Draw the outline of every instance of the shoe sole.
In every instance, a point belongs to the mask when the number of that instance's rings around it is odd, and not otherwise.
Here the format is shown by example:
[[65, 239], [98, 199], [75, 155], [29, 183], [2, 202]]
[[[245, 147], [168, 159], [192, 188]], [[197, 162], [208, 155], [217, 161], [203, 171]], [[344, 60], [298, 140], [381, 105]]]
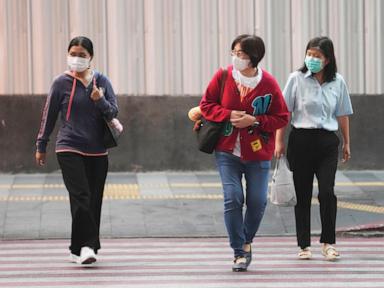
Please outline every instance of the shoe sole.
[[246, 272], [247, 271], [246, 267], [245, 269], [241, 268], [232, 268], [232, 271], [235, 272]]
[[96, 258], [94, 257], [90, 257], [86, 259], [81, 262], [82, 265], [92, 264], [92, 263], [96, 262]]
[[340, 256], [334, 256], [330, 257], [323, 254], [325, 260], [328, 261], [332, 262], [336, 261], [340, 259]]
[[300, 257], [299, 255], [298, 259], [301, 260], [309, 260], [313, 257], [311, 256], [302, 256]]

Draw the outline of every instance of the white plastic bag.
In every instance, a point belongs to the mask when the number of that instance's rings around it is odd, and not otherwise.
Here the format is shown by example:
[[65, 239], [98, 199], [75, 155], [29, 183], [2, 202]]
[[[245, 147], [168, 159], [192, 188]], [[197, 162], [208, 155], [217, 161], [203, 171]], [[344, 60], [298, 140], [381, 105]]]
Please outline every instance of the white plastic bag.
[[280, 158], [276, 160], [275, 168], [273, 173], [271, 185], [269, 194], [271, 203], [280, 206], [295, 206], [297, 202], [294, 186], [293, 180], [292, 173], [289, 169], [287, 164], [287, 160], [285, 156], [281, 156]]

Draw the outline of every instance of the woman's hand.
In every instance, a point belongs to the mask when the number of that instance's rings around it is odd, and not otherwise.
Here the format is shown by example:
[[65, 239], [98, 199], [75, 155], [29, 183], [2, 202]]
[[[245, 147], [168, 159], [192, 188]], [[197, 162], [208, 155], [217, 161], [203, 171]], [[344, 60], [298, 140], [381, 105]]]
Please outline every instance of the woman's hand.
[[347, 116], [339, 116], [341, 117], [337, 117], [342, 134], [343, 140], [342, 153], [342, 157], [341, 162], [344, 163], [348, 161], [351, 157], [350, 146], [349, 141], [350, 143], [349, 130], [349, 117]]
[[285, 154], [285, 146], [284, 141], [276, 141], [275, 144], [275, 148], [274, 155], [276, 158], [280, 158], [281, 156]]
[[348, 162], [347, 161], [351, 158], [350, 145], [348, 144], [343, 144], [342, 151], [342, 161], [341, 159], [342, 163]]
[[96, 80], [94, 78], [93, 83], [93, 89], [90, 97], [93, 101], [97, 101], [101, 99], [104, 95], [104, 91], [103, 88], [97, 88], [96, 84]]
[[36, 163], [38, 166], [43, 166], [45, 165], [46, 153], [41, 153], [37, 151], [36, 151], [35, 155]]
[[237, 119], [243, 117], [241, 116], [245, 115], [246, 112], [244, 111], [232, 110], [231, 113], [230, 118], [231, 122], [233, 119]]
[[231, 116], [230, 121], [234, 127], [239, 128], [244, 128], [248, 127], [252, 125], [256, 122], [257, 118], [253, 116], [245, 113], [245, 111], [237, 111], [235, 110], [231, 112]]

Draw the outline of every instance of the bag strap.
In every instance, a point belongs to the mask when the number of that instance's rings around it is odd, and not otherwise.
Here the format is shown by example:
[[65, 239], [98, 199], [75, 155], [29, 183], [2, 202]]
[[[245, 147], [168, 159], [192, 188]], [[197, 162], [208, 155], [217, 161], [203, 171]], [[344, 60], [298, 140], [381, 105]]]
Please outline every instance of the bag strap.
[[227, 69], [223, 69], [222, 74], [220, 80], [220, 91], [219, 102], [217, 103], [221, 103], [223, 95], [226, 79], [227, 79], [228, 71]]
[[[66, 121], [68, 121], [70, 116], [72, 104], [74, 96], [74, 91], [75, 93], [77, 79], [76, 78], [72, 73], [66, 71], [65, 73], [73, 77], [73, 83], [70, 96], [67, 112], [66, 117]], [[96, 85], [96, 78], [94, 75], [93, 80], [93, 84]]]
[[282, 160], [282, 156], [280, 157], [276, 160], [275, 168], [276, 167], [275, 169], [278, 170], [280, 165], [280, 163]]
[[66, 121], [68, 121], [70, 116], [72, 104], [74, 96], [75, 89], [76, 87], [76, 83], [77, 81], [75, 77], [74, 78], [72, 87], [71, 92], [71, 93], [70, 97], [67, 111], [66, 116]]

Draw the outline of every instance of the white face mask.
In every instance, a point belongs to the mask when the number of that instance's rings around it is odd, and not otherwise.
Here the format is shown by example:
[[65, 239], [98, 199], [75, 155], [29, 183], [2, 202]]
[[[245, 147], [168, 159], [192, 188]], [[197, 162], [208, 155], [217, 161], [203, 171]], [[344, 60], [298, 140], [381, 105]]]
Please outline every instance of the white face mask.
[[67, 64], [69, 67], [71, 71], [80, 72], [82, 72], [89, 68], [90, 63], [90, 59], [81, 57], [67, 56]]
[[232, 62], [233, 66], [236, 70], [241, 71], [249, 67], [250, 59], [242, 59], [236, 56], [232, 56]]

